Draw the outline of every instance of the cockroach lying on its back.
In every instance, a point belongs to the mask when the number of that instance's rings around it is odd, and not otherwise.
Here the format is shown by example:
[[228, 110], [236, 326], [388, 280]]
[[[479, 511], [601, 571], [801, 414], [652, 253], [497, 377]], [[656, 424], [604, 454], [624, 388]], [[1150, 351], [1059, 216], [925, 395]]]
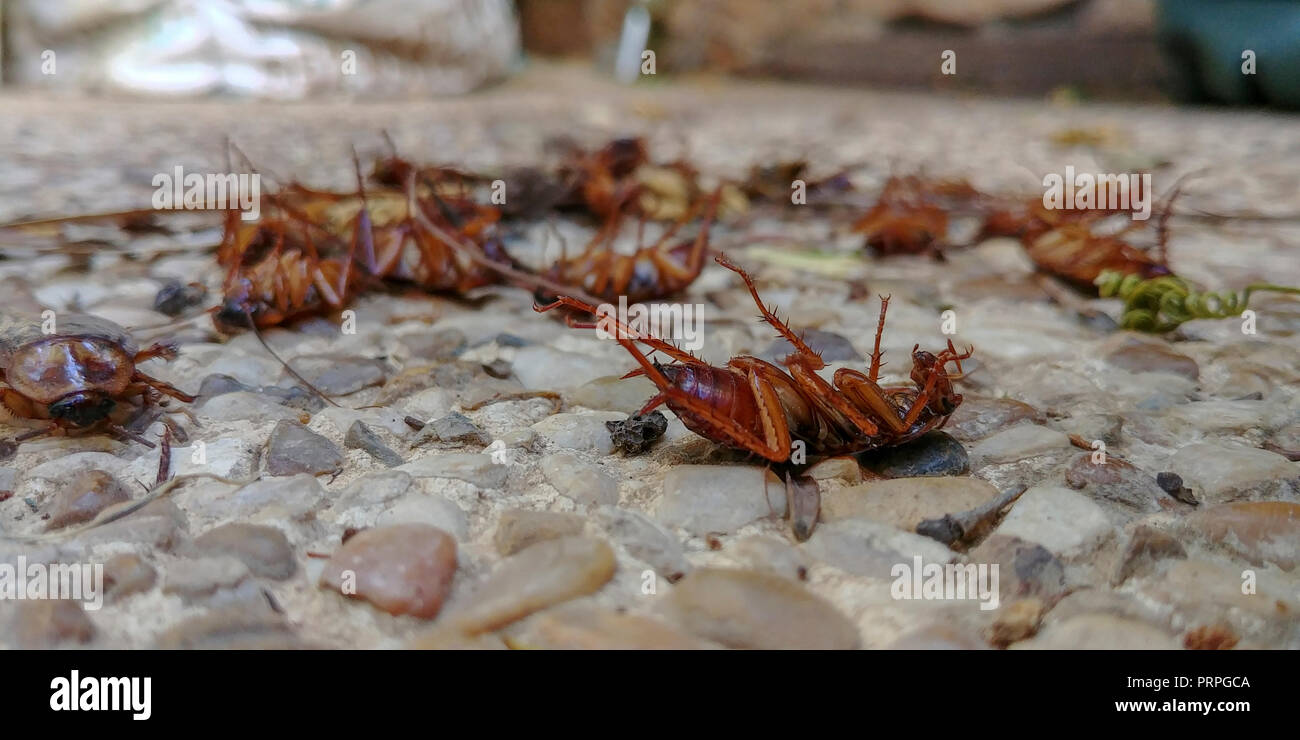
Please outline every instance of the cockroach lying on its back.
[[[961, 377], [961, 361], [970, 357], [973, 348], [960, 354], [951, 343], [937, 354], [913, 348], [911, 378], [916, 386], [878, 386], [881, 353], [880, 346], [888, 300], [883, 298], [869, 373], [843, 368], [828, 382], [816, 374], [826, 362], [762, 302], [750, 276], [721, 255], [715, 261], [742, 276], [764, 320], [796, 348], [780, 363], [783, 367], [749, 356], [734, 357], [723, 367], [712, 366], [664, 341], [618, 324], [615, 337], [633, 356], [641, 367], [628, 375], [646, 375], [660, 391], [638, 413], [647, 414], [662, 403], [672, 410], [688, 429], [712, 441], [759, 455], [778, 465], [790, 461], [794, 440], [803, 440], [808, 455], [838, 455], [903, 444], [944, 425], [963, 398], [954, 391], [953, 382]], [[534, 307], [541, 312], [563, 305], [596, 315], [597, 308], [564, 296], [551, 305]], [[672, 364], [653, 363], [634, 343], [639, 342], [678, 361]], [[945, 369], [954, 362], [956, 372]], [[591, 328], [596, 324], [571, 324]]]
[[[563, 258], [544, 271], [543, 276], [559, 284], [579, 287], [591, 295], [612, 303], [624, 296], [630, 304], [662, 298], [685, 289], [699, 277], [704, 265], [710, 230], [714, 220], [721, 195], [718, 189], [703, 205], [706, 211], [695, 240], [671, 241], [680, 227], [692, 218], [693, 214], [672, 224], [655, 244], [639, 248], [631, 255], [615, 253], [610, 243], [622, 220], [622, 214], [614, 214], [606, 226], [589, 244], [582, 254], [572, 258]], [[556, 296], [540, 290], [539, 295], [549, 300]]]
[[125, 428], [133, 400], [141, 411], [152, 405], [166, 405], [165, 396], [189, 403], [195, 398], [139, 370], [137, 365], [153, 357], [172, 359], [177, 352], [172, 345], [156, 344], [141, 351], [125, 329], [105, 319], [82, 315], [58, 317], [54, 332], [45, 333], [40, 319], [10, 321], [0, 332], [0, 406], [16, 417], [47, 422], [43, 427], [17, 436], [19, 442], [46, 434], [106, 430], [113, 434], [153, 447], [153, 443]]

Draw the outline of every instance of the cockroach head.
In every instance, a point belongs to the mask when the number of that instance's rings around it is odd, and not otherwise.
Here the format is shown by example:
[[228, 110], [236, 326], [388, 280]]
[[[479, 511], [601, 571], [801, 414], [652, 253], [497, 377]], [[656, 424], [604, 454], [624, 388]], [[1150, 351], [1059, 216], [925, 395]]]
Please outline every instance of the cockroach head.
[[77, 427], [89, 427], [107, 417], [115, 405], [114, 400], [106, 394], [98, 391], [84, 391], [66, 395], [50, 404], [48, 410], [51, 418], [65, 421]]

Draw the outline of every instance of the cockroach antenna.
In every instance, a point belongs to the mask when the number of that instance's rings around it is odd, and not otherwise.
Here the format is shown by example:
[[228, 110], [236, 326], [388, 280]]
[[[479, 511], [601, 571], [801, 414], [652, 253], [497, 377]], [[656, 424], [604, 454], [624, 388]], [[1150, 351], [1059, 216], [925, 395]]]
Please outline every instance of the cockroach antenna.
[[338, 408], [343, 407], [308, 381], [274, 350], [264, 338], [257, 326], [250, 312], [246, 308], [244, 312], [247, 319], [248, 326], [261, 345], [266, 349], [269, 354], [282, 364], [288, 373], [329, 404]]

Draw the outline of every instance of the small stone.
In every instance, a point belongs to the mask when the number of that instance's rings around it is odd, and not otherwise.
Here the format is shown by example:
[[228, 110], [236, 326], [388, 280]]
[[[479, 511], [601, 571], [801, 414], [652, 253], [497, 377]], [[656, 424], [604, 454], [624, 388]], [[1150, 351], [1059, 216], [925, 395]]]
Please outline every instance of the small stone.
[[226, 490], [216, 494], [208, 486], [186, 489], [180, 499], [186, 502], [193, 502], [204, 509], [227, 516], [244, 517], [255, 514], [284, 514], [294, 519], [304, 519], [325, 499], [325, 490], [312, 475], [304, 473], [293, 476], [259, 480], [232, 491]]
[[375, 526], [415, 523], [430, 525], [450, 534], [459, 541], [464, 541], [468, 535], [468, 522], [465, 512], [454, 502], [440, 495], [426, 493], [418, 491], [406, 495], [387, 505], [374, 520]]
[[558, 350], [542, 345], [530, 345], [519, 349], [514, 358], [515, 375], [525, 388], [532, 390], [562, 390], [577, 387], [608, 375], [610, 369], [607, 361], [602, 358]]
[[585, 521], [583, 517], [573, 514], [557, 512], [511, 509], [502, 513], [499, 519], [493, 540], [498, 553], [504, 556], [508, 556], [539, 542], [579, 534], [583, 531]]
[[104, 564], [104, 587], [106, 600], [117, 601], [133, 594], [146, 591], [153, 587], [157, 579], [156, 570], [147, 562], [134, 553], [124, 553], [110, 557]]
[[92, 520], [106, 507], [130, 500], [130, 494], [114, 476], [101, 470], [88, 470], [76, 474], [58, 492], [49, 508], [48, 531]]
[[1072, 488], [1083, 491], [1093, 497], [1107, 500], [1136, 511], [1149, 512], [1161, 510], [1157, 500], [1160, 496], [1160, 489], [1153, 478], [1126, 461], [1109, 455], [1102, 464], [1094, 463], [1092, 453], [1084, 453], [1075, 458], [1065, 472], [1066, 483]]
[[691, 567], [685, 558], [681, 542], [665, 528], [639, 512], [610, 506], [597, 509], [596, 518], [606, 533], [634, 558], [645, 563], [672, 583], [689, 571]]
[[489, 376], [500, 379], [507, 379], [511, 377], [513, 373], [513, 367], [511, 363], [503, 359], [497, 359], [483, 365], [483, 369]]
[[999, 574], [1000, 600], [1004, 603], [1033, 596], [1050, 605], [1066, 592], [1064, 565], [1049, 550], [1038, 544], [999, 534], [993, 534], [968, 554], [969, 562], [978, 563], [999, 564]]
[[413, 447], [430, 441], [459, 446], [472, 444], [485, 446], [491, 443], [491, 437], [478, 427], [469, 419], [460, 413], [452, 412], [427, 424], [411, 443]]
[[853, 574], [883, 579], [892, 579], [892, 569], [899, 564], [912, 565], [913, 557], [920, 556], [925, 563], [949, 563], [956, 555], [943, 545], [929, 538], [876, 522], [848, 519], [823, 524], [802, 548], [807, 554], [821, 561]]
[[1109, 650], [1144, 650], [1177, 649], [1181, 646], [1173, 637], [1146, 623], [1109, 614], [1082, 614], [1063, 621], [1050, 624], [1034, 638], [1017, 642], [1009, 647], [1013, 649], [1075, 650], [1080, 649]]
[[467, 342], [466, 335], [457, 328], [447, 328], [429, 332], [415, 332], [403, 335], [400, 341], [412, 358], [436, 361], [444, 361], [454, 359], [465, 346]]
[[1247, 447], [1231, 447], [1202, 442], [1182, 446], [1163, 467], [1178, 473], [1204, 503], [1215, 504], [1247, 499], [1277, 498], [1284, 496], [1294, 497], [1300, 489], [1300, 466], [1273, 452]]
[[1108, 342], [1110, 349], [1103, 355], [1103, 359], [1112, 366], [1134, 373], [1156, 372], [1173, 374], [1195, 381], [1199, 378], [1199, 368], [1195, 360], [1185, 355], [1175, 352], [1162, 342], [1143, 337], [1139, 338], [1129, 334], [1118, 335], [1117, 340]]
[[744, 649], [856, 649], [860, 642], [857, 627], [831, 605], [796, 582], [770, 573], [704, 568], [693, 571], [676, 584], [667, 598], [665, 609], [668, 616], [693, 634], [729, 647]]
[[233, 392], [220, 395], [204, 403], [197, 411], [199, 416], [219, 421], [234, 422], [251, 419], [264, 420], [276, 419], [282, 421], [299, 422], [305, 411], [281, 404], [276, 398], [259, 393], [245, 392]]
[[[863, 355], [857, 351], [848, 339], [834, 332], [812, 328], [801, 331], [801, 339], [823, 358], [826, 363], [862, 361]], [[761, 353], [760, 357], [772, 361], [780, 361], [795, 351], [794, 346], [787, 340], [782, 338], [776, 340]]]
[[658, 410], [646, 415], [633, 415], [625, 420], [609, 421], [605, 424], [610, 433], [612, 445], [625, 455], [632, 456], [644, 453], [658, 440], [663, 437], [668, 425], [666, 417]]
[[446, 627], [467, 634], [475, 634], [498, 629], [530, 614], [555, 604], [595, 592], [612, 578], [616, 565], [614, 554], [608, 544], [598, 539], [576, 536], [543, 541], [522, 550], [505, 560], [470, 597], [464, 606], [445, 618]]
[[893, 478], [902, 477], [963, 475], [969, 471], [969, 462], [966, 450], [956, 439], [942, 432], [932, 431], [913, 441], [903, 445], [876, 450], [859, 455], [858, 459], [863, 467], [885, 477]]
[[[16, 488], [17, 484], [17, 469], [6, 467], [0, 467], [0, 496], [4, 496], [4, 494], [12, 494]], [[5, 459], [1, 455], [0, 460]]]
[[[1300, 461], [1300, 421], [1281, 428], [1275, 431], [1264, 445], [1265, 449], [1282, 455], [1293, 462]], [[1, 461], [4, 455], [0, 455]]]
[[1114, 529], [1104, 511], [1087, 497], [1067, 488], [1049, 485], [1039, 485], [1029, 489], [1018, 500], [997, 530], [998, 534], [1016, 537], [1039, 543], [1054, 553], [1062, 556], [1081, 555], [1091, 551], [1114, 533]]
[[980, 465], [1004, 462], [1012, 462], [1043, 454], [1058, 452], [1069, 447], [1069, 439], [1065, 434], [1039, 425], [1022, 423], [981, 440], [970, 450], [970, 458]]
[[741, 538], [727, 548], [727, 554], [748, 569], [764, 571], [797, 581], [807, 580], [807, 569], [813, 561], [807, 552], [807, 545], [801, 548], [794, 547], [785, 540], [767, 535], [754, 535]]
[[625, 414], [615, 412], [567, 412], [552, 415], [532, 425], [532, 429], [551, 444], [568, 449], [592, 452], [598, 455], [608, 455], [615, 449], [605, 422], [624, 420]]
[[820, 461], [807, 470], [807, 474], [817, 481], [840, 480], [850, 484], [862, 483], [863, 477], [862, 469], [855, 457], [847, 456], [828, 458]]
[[23, 599], [14, 604], [14, 612], [9, 626], [8, 635], [14, 646], [21, 649], [42, 649], [70, 643], [86, 644], [94, 638], [95, 630], [80, 601], [68, 599], [45, 599], [29, 600]]
[[899, 638], [887, 647], [892, 650], [986, 650], [990, 649], [986, 641], [972, 630], [949, 624], [940, 623], [931, 625], [908, 633]]
[[637, 650], [666, 649], [675, 650], [708, 649], [718, 647], [653, 618], [639, 615], [622, 613], [586, 604], [573, 603], [560, 606], [535, 615], [522, 625], [518, 633], [509, 639], [511, 647], [527, 649], [593, 650], [598, 649]]
[[405, 462], [401, 456], [383, 443], [378, 434], [360, 420], [353, 422], [345, 435], [344, 446], [350, 449], [361, 449], [378, 461], [388, 467], [396, 467], [401, 465]]
[[310, 357], [299, 357], [294, 360], [294, 370], [303, 376], [308, 382], [326, 396], [345, 396], [366, 388], [382, 384], [387, 376], [387, 366], [381, 361], [363, 358], [318, 355]]
[[554, 453], [541, 458], [540, 467], [547, 481], [564, 496], [586, 506], [614, 505], [618, 503], [618, 485], [609, 475], [596, 466], [586, 463], [567, 453]]
[[998, 490], [982, 479], [970, 477], [923, 477], [871, 481], [852, 487], [824, 492], [822, 499], [822, 520], [828, 522], [843, 519], [867, 519], [884, 523], [912, 533], [920, 522], [973, 509], [988, 503], [998, 496]]
[[504, 465], [495, 463], [490, 455], [474, 453], [439, 453], [426, 456], [407, 463], [395, 469], [417, 478], [451, 478], [465, 481], [485, 489], [499, 489], [504, 485], [508, 476], [508, 468]]
[[155, 295], [153, 306], [154, 310], [169, 316], [176, 317], [202, 302], [207, 294], [206, 288], [200, 283], [183, 284], [176, 280], [169, 280]]
[[1119, 586], [1130, 577], [1163, 558], [1186, 558], [1186, 552], [1182, 545], [1170, 535], [1147, 524], [1140, 524], [1135, 526], [1120, 557], [1110, 581], [1112, 586]]
[[398, 470], [385, 470], [368, 474], [354, 481], [337, 496], [332, 506], [336, 512], [359, 507], [372, 507], [385, 504], [401, 497], [416, 488], [415, 479], [408, 473]]
[[1117, 414], [1106, 414], [1097, 413], [1075, 415], [1052, 423], [1052, 427], [1069, 435], [1076, 435], [1087, 441], [1099, 440], [1108, 445], [1118, 445], [1122, 439], [1123, 417]]
[[[172, 501], [160, 500], [150, 503], [137, 511], [111, 522], [77, 533], [75, 542], [84, 546], [91, 546], [107, 543], [130, 543], [142, 545], [163, 551], [171, 551], [183, 538], [183, 532], [186, 525], [186, 517]], [[116, 507], [131, 506], [129, 502], [104, 510], [111, 513]]]
[[288, 578], [296, 571], [297, 565], [292, 547], [284, 533], [276, 527], [235, 522], [219, 526], [202, 534], [194, 540], [193, 547], [198, 554], [206, 556], [229, 556], [238, 559], [256, 576], [280, 580]]
[[1046, 607], [1040, 599], [1030, 598], [1015, 601], [1005, 605], [999, 612], [989, 629], [989, 642], [993, 645], [1001, 648], [1033, 636], [1037, 631]]
[[1239, 502], [1217, 505], [1187, 515], [1182, 521], [1189, 531], [1230, 552], [1235, 556], [1257, 566], [1270, 562], [1287, 571], [1293, 570], [1300, 562], [1300, 504], [1277, 501]]
[[664, 479], [663, 490], [656, 517], [666, 525], [680, 527], [698, 535], [733, 532], [746, 524], [768, 516], [784, 516], [786, 507], [784, 482], [762, 467], [733, 465], [677, 465], [670, 469]]
[[155, 643], [156, 649], [221, 649], [230, 650], [298, 648], [302, 646], [292, 632], [284, 617], [272, 610], [264, 598], [241, 601], [216, 607], [176, 624], [159, 635]]
[[1009, 428], [1023, 421], [1042, 421], [1042, 415], [1038, 410], [1027, 404], [1007, 398], [989, 398], [967, 397], [951, 416], [944, 430], [961, 442], [972, 442], [983, 438], [997, 431]]
[[120, 475], [128, 465], [127, 461], [108, 453], [95, 451], [69, 453], [26, 470], [26, 479], [44, 479], [60, 481], [70, 480], [78, 474], [87, 470], [103, 471], [115, 475]]
[[360, 598], [391, 614], [430, 618], [437, 616], [448, 593], [457, 567], [456, 540], [437, 528], [421, 524], [403, 524], [368, 529], [358, 533], [341, 546], [328, 561], [319, 582], [352, 598]]
[[276, 424], [268, 443], [266, 471], [269, 476], [289, 476], [303, 473], [314, 475], [340, 472], [343, 465], [343, 456], [333, 442], [295, 422], [281, 420]]
[[596, 379], [573, 390], [566, 395], [571, 404], [591, 409], [620, 412], [631, 415], [638, 411], [656, 392], [654, 384], [643, 376], [624, 378], [617, 376], [609, 376]]
[[162, 593], [180, 596], [187, 604], [211, 596], [224, 589], [232, 589], [240, 585], [249, 575], [249, 569], [237, 558], [226, 556], [216, 556], [182, 560], [171, 563], [165, 571]]

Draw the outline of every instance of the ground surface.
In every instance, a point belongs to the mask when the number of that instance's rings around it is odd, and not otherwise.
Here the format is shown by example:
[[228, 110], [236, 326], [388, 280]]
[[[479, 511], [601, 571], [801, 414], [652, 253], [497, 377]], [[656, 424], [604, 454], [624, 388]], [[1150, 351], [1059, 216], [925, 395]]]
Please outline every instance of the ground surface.
[[[182, 356], [146, 369], [192, 393], [206, 389], [173, 470], [262, 480], [244, 487], [200, 479], [115, 524], [46, 543], [0, 545], [6, 560], [106, 562], [113, 592], [96, 612], [32, 602], [0, 603], [6, 645], [387, 647], [408, 644], [499, 646], [857, 646], [1170, 647], [1220, 645], [1299, 647], [1300, 465], [1276, 451], [1300, 450], [1300, 306], [1260, 297], [1256, 334], [1242, 333], [1242, 320], [1194, 321], [1168, 337], [1132, 336], [1052, 301], [1029, 280], [1030, 266], [1016, 242], [992, 239], [938, 263], [915, 257], [876, 262], [859, 254], [860, 238], [798, 209], [724, 226], [713, 241], [756, 273], [762, 293], [799, 329], [817, 329], [831, 369], [864, 365], [882, 294], [893, 294], [884, 340], [887, 377], [901, 383], [911, 345], [943, 347], [942, 313], [953, 310], [956, 344], [976, 346], [963, 404], [946, 430], [964, 447], [919, 453], [942, 476], [871, 480], [843, 459], [822, 464], [822, 522], [807, 543], [790, 536], [783, 486], [768, 485], [762, 467], [690, 434], [674, 419], [660, 444], [640, 458], [612, 454], [604, 421], [622, 418], [653, 394], [645, 380], [615, 381], [633, 365], [621, 347], [533, 313], [527, 292], [493, 288], [476, 304], [416, 294], [376, 295], [358, 303], [355, 335], [324, 319], [266, 335], [278, 352], [341, 401], [342, 409], [269, 388], [294, 382], [251, 336], [219, 345], [202, 319], [177, 330]], [[155, 172], [222, 170], [222, 137], [233, 138], [264, 170], [320, 186], [350, 186], [350, 147], [373, 156], [386, 129], [407, 157], [487, 168], [530, 162], [555, 133], [597, 143], [614, 134], [647, 134], [656, 160], [689, 156], [707, 177], [742, 177], [752, 163], [807, 156], [816, 175], [861, 162], [857, 185], [868, 194], [892, 171], [965, 177], [986, 191], [1039, 193], [1044, 172], [1125, 172], [1156, 167], [1158, 193], [1182, 173], [1204, 169], [1179, 203], [1190, 210], [1278, 216], [1300, 214], [1300, 119], [1278, 115], [977, 100], [763, 85], [616, 89], [564, 71], [456, 101], [366, 105], [123, 104], [8, 96], [0, 123], [0, 221], [147, 205]], [[220, 282], [210, 257], [190, 251], [145, 261], [101, 254], [88, 271], [14, 248], [0, 265], [8, 310], [87, 311], [139, 329], [168, 323], [150, 308], [161, 277]], [[37, 533], [77, 503], [60, 491], [82, 469], [107, 471], [136, 499], [156, 470], [158, 452], [98, 437], [27, 442], [0, 464], [0, 524], [7, 533]], [[1237, 288], [1257, 280], [1300, 285], [1300, 220], [1175, 220], [1171, 259], [1180, 274], [1213, 288]], [[705, 306], [706, 360], [769, 352], [772, 337], [732, 274], [711, 264], [683, 301]], [[895, 565], [923, 562], [999, 563], [999, 609], [980, 609], [980, 600], [897, 599]], [[1016, 484], [1030, 487], [990, 537], [966, 553], [912, 533], [918, 521], [975, 508]], [[345, 437], [358, 419], [402, 459], [390, 467]], [[781, 255], [814, 249], [844, 255], [819, 273], [782, 264]], [[470, 406], [501, 392], [559, 391], [563, 410], [542, 398]], [[437, 620], [385, 612], [431, 610], [429, 593], [451, 576], [450, 594]], [[1104, 146], [1081, 148], [1054, 143], [1067, 128], [1104, 132]], [[417, 441], [406, 416], [444, 421], [445, 441]], [[1102, 441], [1112, 462], [1098, 467], [1066, 435]], [[1189, 491], [1179, 501], [1155, 484], [1156, 473], [1178, 473]], [[317, 584], [356, 572], [361, 600]], [[369, 527], [385, 536], [356, 540], [330, 562], [347, 530]], [[522, 249], [546, 230], [534, 227], [513, 240]], [[117, 500], [100, 490], [85, 507]]]

